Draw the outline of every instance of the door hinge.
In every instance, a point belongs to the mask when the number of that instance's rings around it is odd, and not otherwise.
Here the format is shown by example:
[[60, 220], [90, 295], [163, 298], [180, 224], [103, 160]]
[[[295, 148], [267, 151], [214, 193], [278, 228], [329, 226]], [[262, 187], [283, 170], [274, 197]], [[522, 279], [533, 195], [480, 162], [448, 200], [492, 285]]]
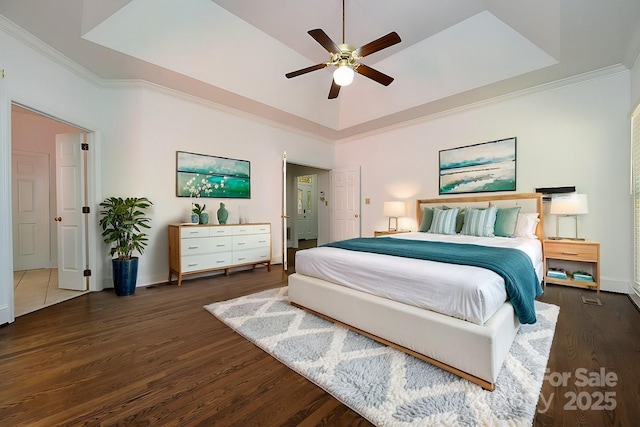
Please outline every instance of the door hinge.
[[88, 151], [89, 149], [89, 144], [87, 143], [81, 143], [81, 147], [82, 151]]
[[91, 275], [91, 270], [89, 269], [85, 269], [83, 272], [83, 276], [86, 277], [90, 277]]
[[85, 214], [89, 214], [90, 212], [90, 207], [86, 206], [83, 206], [82, 209], [82, 213]]

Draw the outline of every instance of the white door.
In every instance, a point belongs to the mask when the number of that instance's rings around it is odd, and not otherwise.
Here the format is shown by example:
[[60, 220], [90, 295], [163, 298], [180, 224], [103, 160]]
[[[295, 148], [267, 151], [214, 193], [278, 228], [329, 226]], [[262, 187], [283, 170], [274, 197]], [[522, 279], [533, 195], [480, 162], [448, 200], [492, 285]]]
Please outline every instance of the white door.
[[13, 263], [14, 271], [44, 268], [50, 268], [50, 223], [51, 219], [49, 209], [49, 171], [50, 165], [49, 154], [12, 150], [12, 203], [13, 225]]
[[56, 135], [56, 168], [57, 190], [57, 213], [56, 217], [58, 250], [58, 279], [60, 288], [76, 290], [86, 290], [85, 280], [83, 274], [85, 264], [83, 260], [83, 251], [84, 231], [82, 210], [84, 198], [84, 173], [83, 156], [81, 146], [84, 135], [80, 133]]
[[317, 239], [317, 217], [316, 210], [317, 206], [316, 199], [316, 194], [317, 176], [313, 175], [297, 176], [296, 215], [296, 232], [298, 240]]
[[285, 151], [282, 158], [282, 174], [283, 178], [282, 181], [282, 212], [281, 216], [282, 220], [282, 246], [283, 268], [284, 271], [287, 271], [288, 266], [287, 241], [287, 218], [288, 220], [287, 211], [287, 193], [286, 189], [287, 185], [287, 156]]
[[331, 214], [331, 229], [330, 231], [331, 241], [344, 240], [361, 236], [360, 225], [360, 167], [349, 167], [347, 168], [338, 168], [330, 171], [332, 205]]

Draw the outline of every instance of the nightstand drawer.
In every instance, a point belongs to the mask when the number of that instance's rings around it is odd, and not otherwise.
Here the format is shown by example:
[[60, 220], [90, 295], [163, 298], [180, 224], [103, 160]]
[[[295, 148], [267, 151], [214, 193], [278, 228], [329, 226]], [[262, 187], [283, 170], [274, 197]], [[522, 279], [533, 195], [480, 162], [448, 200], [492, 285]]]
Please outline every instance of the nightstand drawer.
[[555, 241], [551, 242], [547, 241], [544, 249], [545, 257], [559, 259], [596, 262], [598, 261], [598, 243], [581, 242], [569, 241], [571, 242]]

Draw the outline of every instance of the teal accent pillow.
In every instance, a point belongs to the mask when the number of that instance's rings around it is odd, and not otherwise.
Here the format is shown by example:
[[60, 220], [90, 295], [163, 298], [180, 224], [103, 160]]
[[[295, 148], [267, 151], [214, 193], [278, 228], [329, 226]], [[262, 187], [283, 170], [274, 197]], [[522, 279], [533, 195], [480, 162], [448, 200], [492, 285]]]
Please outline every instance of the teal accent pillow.
[[457, 217], [460, 208], [447, 209], [447, 210], [437, 208], [433, 208], [433, 219], [428, 233], [440, 234], [444, 234], [451, 235], [456, 234], [455, 229]]
[[497, 208], [494, 206], [486, 209], [480, 209], [468, 208], [465, 214], [464, 223], [461, 232], [461, 234], [473, 236], [486, 237], [494, 237], [494, 229], [496, 220]]
[[457, 216], [456, 223], [456, 230], [455, 228], [456, 233], [460, 233], [463, 227], [465, 217], [466, 209], [467, 208], [461, 208]]
[[497, 209], [494, 233], [495, 236], [504, 237], [514, 237], [516, 225], [518, 217], [521, 207], [514, 207], [510, 208], [499, 208]]
[[428, 232], [431, 226], [433, 218], [433, 210], [434, 209], [425, 207], [424, 209], [423, 207], [423, 213], [421, 223], [418, 231], [421, 232]]

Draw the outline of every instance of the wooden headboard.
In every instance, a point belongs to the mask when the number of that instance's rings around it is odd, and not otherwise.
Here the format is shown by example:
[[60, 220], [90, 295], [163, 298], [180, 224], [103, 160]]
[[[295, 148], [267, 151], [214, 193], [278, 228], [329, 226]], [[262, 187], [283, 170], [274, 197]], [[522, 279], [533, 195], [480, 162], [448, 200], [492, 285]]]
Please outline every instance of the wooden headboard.
[[537, 226], [536, 234], [542, 243], [543, 239], [543, 215], [542, 194], [538, 193], [515, 193], [511, 194], [457, 197], [449, 197], [434, 199], [418, 199], [416, 202], [416, 211], [417, 225], [421, 224], [424, 207], [439, 207], [444, 206], [453, 207], [488, 208], [490, 203], [500, 208], [514, 207], [519, 206], [522, 213], [538, 213], [540, 221]]

